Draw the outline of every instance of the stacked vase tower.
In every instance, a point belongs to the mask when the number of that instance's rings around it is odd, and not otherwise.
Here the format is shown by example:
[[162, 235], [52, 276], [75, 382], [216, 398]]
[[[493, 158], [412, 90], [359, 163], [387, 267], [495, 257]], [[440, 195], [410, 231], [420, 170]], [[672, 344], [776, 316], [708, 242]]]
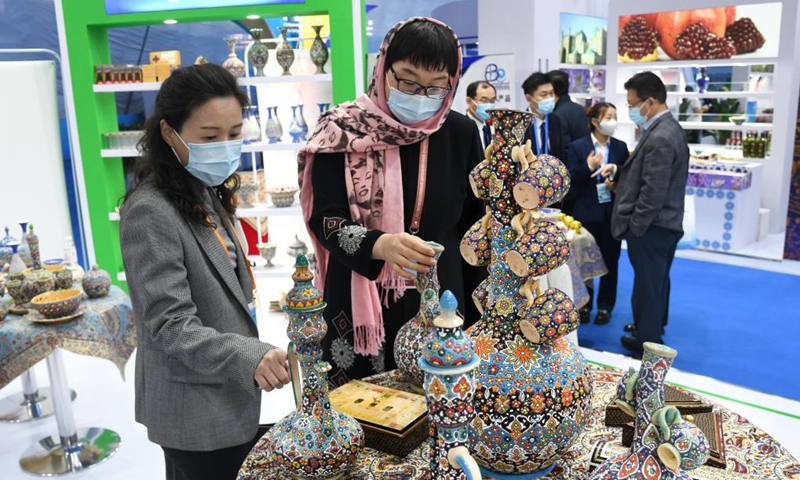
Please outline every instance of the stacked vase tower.
[[483, 316], [468, 332], [474, 343], [474, 350], [479, 360], [475, 373], [474, 417], [470, 426], [470, 450], [485, 476], [507, 479], [534, 479], [549, 473], [582, 430], [591, 416], [591, 382], [586, 362], [577, 347], [564, 337], [579, 326], [579, 313], [567, 294], [554, 288], [543, 291], [539, 282], [550, 272], [566, 264], [571, 250], [564, 233], [553, 223], [543, 220], [539, 210], [562, 200], [570, 185], [569, 172], [559, 159], [548, 155], [534, 156], [524, 138], [533, 120], [531, 113], [509, 110], [492, 110], [491, 115], [496, 132], [483, 160], [469, 175], [475, 196], [487, 202], [487, 214], [464, 235], [461, 247], [462, 256], [470, 265], [488, 267], [490, 275], [472, 296]]

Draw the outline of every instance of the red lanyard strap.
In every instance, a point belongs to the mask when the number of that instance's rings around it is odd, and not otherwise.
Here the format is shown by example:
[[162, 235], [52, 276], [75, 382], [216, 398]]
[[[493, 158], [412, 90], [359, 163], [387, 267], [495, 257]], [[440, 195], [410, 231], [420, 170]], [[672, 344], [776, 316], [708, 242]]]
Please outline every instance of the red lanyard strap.
[[418, 181], [415, 204], [410, 231], [412, 235], [416, 235], [419, 231], [426, 192], [429, 138], [425, 138], [421, 143], [420, 147]]

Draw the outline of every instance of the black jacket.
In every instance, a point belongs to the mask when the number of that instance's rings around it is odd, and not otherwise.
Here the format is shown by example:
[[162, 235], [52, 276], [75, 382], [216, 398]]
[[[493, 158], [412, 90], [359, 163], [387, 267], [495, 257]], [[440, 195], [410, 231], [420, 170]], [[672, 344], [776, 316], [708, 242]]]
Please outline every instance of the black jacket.
[[553, 115], [559, 118], [564, 139], [564, 144], [568, 146], [574, 141], [590, 135], [589, 124], [589, 120], [586, 114], [586, 109], [580, 105], [572, 101], [568, 94], [557, 102]]
[[[583, 223], [592, 222], [610, 222], [613, 208], [613, 203], [600, 204], [597, 195], [597, 178], [591, 178], [592, 172], [587, 163], [587, 158], [594, 149], [591, 133], [571, 143], [569, 147], [568, 159], [565, 163], [570, 172], [571, 182], [570, 192], [574, 200], [572, 207], [572, 216]], [[609, 146], [609, 162], [620, 166], [625, 163], [629, 155], [627, 143], [612, 137]]]
[[[558, 117], [551, 113], [547, 118], [548, 122], [549, 154], [554, 156], [563, 162], [566, 158], [566, 143], [564, 142], [562, 126]], [[536, 127], [536, 122], [534, 121], [530, 128], [527, 129], [524, 141], [531, 140], [532, 144], [533, 153], [537, 155], [536, 148], [536, 142], [532, 129]]]

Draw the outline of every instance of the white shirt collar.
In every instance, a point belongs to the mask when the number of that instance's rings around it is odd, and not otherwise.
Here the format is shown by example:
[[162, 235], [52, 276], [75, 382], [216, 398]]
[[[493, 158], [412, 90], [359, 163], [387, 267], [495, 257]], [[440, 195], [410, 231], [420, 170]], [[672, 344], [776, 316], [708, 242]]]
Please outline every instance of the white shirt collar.
[[477, 124], [478, 129], [482, 131], [483, 127], [486, 123], [482, 121], [475, 116], [468, 109], [467, 111], [467, 116]]
[[591, 133], [591, 138], [594, 146], [597, 147], [602, 147], [604, 148], [608, 146], [610, 142], [610, 136], [606, 143], [601, 143], [598, 138], [593, 134], [595, 133]]

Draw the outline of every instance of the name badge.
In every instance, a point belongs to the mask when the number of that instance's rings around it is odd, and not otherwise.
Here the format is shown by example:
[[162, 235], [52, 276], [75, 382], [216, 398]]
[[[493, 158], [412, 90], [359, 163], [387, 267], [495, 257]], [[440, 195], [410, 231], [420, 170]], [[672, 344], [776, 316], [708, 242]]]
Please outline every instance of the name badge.
[[612, 200], [612, 193], [608, 187], [604, 182], [596, 184], [598, 200], [600, 204], [610, 203]]
[[248, 308], [252, 319], [257, 325], [257, 308], [256, 303], [255, 301], [248, 303]]

